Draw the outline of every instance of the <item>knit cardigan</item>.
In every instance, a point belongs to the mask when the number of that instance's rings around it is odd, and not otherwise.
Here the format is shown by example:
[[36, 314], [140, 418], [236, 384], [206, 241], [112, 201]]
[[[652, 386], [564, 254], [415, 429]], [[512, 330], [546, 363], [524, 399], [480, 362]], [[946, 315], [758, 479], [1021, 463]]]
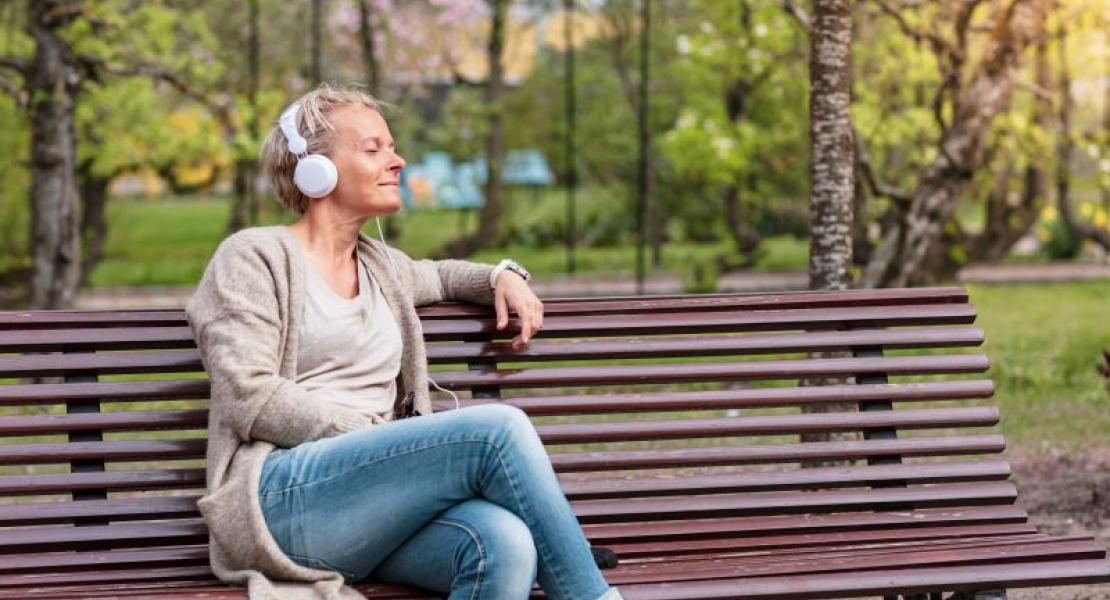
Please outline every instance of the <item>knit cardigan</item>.
[[[215, 251], [195, 292], [186, 305], [186, 315], [211, 382], [206, 463], [208, 492], [197, 504], [210, 533], [210, 566], [217, 577], [226, 583], [247, 586], [250, 600], [355, 600], [364, 598], [336, 572], [303, 567], [289, 560], [271, 536], [262, 514], [258, 491], [263, 464], [270, 451], [375, 425], [358, 411], [316, 396], [295, 382], [297, 350], [306, 292], [306, 268], [298, 258], [296, 240], [285, 226], [248, 228], [226, 238]], [[415, 260], [360, 233], [356, 253], [381, 287], [402, 333], [403, 348], [397, 397], [413, 391], [415, 411], [424, 415], [433, 413], [428, 392], [426, 352], [416, 306], [450, 299], [490, 305], [494, 297], [489, 281], [493, 266], [458, 260]], [[392, 256], [398, 276], [392, 271], [385, 252]]]

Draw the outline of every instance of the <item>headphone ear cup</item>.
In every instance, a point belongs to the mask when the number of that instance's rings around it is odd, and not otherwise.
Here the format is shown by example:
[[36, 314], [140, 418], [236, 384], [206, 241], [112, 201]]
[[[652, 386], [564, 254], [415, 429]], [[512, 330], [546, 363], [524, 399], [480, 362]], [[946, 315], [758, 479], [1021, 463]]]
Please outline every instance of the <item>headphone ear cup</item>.
[[321, 198], [333, 191], [337, 183], [337, 170], [333, 162], [326, 156], [316, 154], [306, 156], [298, 161], [294, 176], [294, 183], [305, 195], [311, 198]]

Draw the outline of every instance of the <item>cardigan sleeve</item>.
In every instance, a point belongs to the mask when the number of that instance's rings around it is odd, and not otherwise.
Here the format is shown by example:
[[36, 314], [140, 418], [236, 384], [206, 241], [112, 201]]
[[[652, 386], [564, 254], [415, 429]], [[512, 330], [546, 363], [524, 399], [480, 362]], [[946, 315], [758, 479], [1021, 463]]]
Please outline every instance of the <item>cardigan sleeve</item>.
[[215, 253], [195, 293], [186, 306], [187, 316], [211, 382], [210, 419], [218, 419], [244, 441], [263, 440], [284, 447], [292, 447], [305, 442], [342, 433], [371, 425], [372, 421], [357, 411], [314, 395], [297, 383], [279, 375], [283, 338], [274, 266], [257, 249], [246, 247], [230, 238]]
[[454, 259], [434, 260], [426, 259], [414, 260], [402, 251], [390, 247], [388, 250], [403, 279], [410, 281], [414, 304], [418, 306], [452, 300], [491, 305], [494, 299], [494, 291], [490, 284], [490, 275], [495, 266], [487, 264]]

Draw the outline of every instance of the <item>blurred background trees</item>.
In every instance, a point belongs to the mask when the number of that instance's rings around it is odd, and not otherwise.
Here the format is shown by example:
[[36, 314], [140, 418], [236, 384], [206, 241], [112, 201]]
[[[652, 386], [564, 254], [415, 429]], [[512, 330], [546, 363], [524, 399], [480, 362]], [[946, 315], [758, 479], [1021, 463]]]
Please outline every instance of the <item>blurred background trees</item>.
[[[780, 239], [808, 239], [810, 212], [810, 2], [802, 0], [575, 0], [569, 39], [565, 34], [565, 0], [249, 0], [9, 0], [0, 2], [0, 138], [10, 158], [0, 164], [0, 278], [22, 306], [70, 306], [80, 283], [96, 284], [98, 266], [112, 251], [114, 204], [131, 195], [149, 202], [202, 198], [217, 205], [223, 231], [282, 219], [256, 163], [261, 140], [285, 104], [321, 81], [362, 85], [395, 107], [387, 115], [401, 151], [411, 164], [436, 150], [459, 162], [487, 158], [486, 205], [474, 223], [432, 229], [437, 239], [419, 241], [422, 254], [464, 256], [488, 247], [561, 254], [571, 233], [584, 250], [631, 248], [637, 241], [637, 178], [642, 34], [647, 36], [650, 110], [644, 115], [651, 143], [644, 229], [653, 269], [682, 269], [711, 289], [714, 274], [763, 264]], [[1110, 204], [1107, 7], [1105, 0], [857, 0], [852, 3], [852, 285], [874, 286], [943, 282], [969, 262], [1009, 260], [1016, 252], [1060, 259], [1106, 252]], [[540, 149], [562, 187], [573, 159], [580, 191], [573, 224], [560, 191], [534, 199], [497, 178], [507, 151]], [[575, 53], [575, 156], [566, 157], [566, 55], [568, 38]], [[392, 236], [418, 212], [388, 219]], [[650, 1], [650, 27], [642, 29], [643, 1]], [[674, 262], [667, 257], [692, 248], [706, 249]]]

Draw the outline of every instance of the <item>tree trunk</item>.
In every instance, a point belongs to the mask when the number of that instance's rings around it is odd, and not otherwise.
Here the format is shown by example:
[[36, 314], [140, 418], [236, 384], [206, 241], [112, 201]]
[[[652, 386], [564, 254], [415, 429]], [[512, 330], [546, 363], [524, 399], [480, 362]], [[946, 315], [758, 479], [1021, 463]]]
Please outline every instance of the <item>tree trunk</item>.
[[358, 0], [360, 19], [359, 36], [367, 84], [372, 94], [380, 94], [379, 66], [377, 58], [374, 38], [375, 34], [372, 11], [368, 0]]
[[952, 119], [939, 140], [937, 156], [923, 171], [909, 207], [903, 219], [884, 232], [884, 252], [876, 252], [867, 269], [866, 287], [896, 287], [933, 283], [938, 275], [928, 259], [935, 256], [942, 239], [943, 228], [953, 219], [959, 201], [975, 170], [982, 167], [984, 160], [984, 142], [997, 115], [1008, 107], [1024, 50], [1043, 32], [1047, 0], [1016, 0], [999, 12], [998, 20], [993, 26], [978, 67], [972, 75], [966, 88], [954, 94]]
[[576, 196], [578, 184], [577, 153], [576, 143], [577, 139], [577, 128], [576, 121], [577, 111], [575, 65], [575, 56], [576, 50], [573, 43], [572, 28], [575, 0], [563, 0], [564, 20], [565, 67], [564, 75], [565, 111], [565, 160], [566, 182], [566, 272], [573, 275], [576, 269], [575, 256], [577, 218], [576, 213]]
[[489, 74], [484, 93], [484, 101], [489, 121], [489, 129], [486, 141], [487, 180], [485, 184], [485, 202], [479, 214], [478, 230], [473, 234], [460, 237], [446, 245], [440, 255], [458, 258], [468, 256], [480, 249], [498, 242], [503, 211], [501, 172], [504, 154], [503, 110], [501, 103], [503, 83], [503, 54], [507, 0], [486, 0], [491, 10], [491, 27], [488, 49]]
[[54, 309], [71, 307], [75, 299], [80, 278], [80, 205], [76, 179], [76, 162], [75, 99], [81, 76], [71, 49], [59, 33], [83, 11], [79, 1], [67, 0], [28, 0], [28, 31], [36, 46], [27, 81], [30, 100], [31, 124], [31, 252], [33, 259], [31, 294], [31, 309]]
[[[855, 163], [852, 125], [850, 116], [851, 74], [852, 0], [817, 0], [814, 5], [811, 39], [810, 70], [811, 93], [810, 98], [811, 175], [809, 288], [815, 290], [844, 290], [851, 285], [852, 245], [851, 237]], [[802, 442], [820, 442], [854, 437], [852, 433], [806, 433], [801, 436]], [[856, 409], [852, 403], [803, 406], [803, 412], [844, 412]], [[815, 378], [800, 381], [803, 386], [825, 385], [843, 383], [843, 379]], [[836, 357], [839, 353], [813, 353], [809, 356], [816, 359]]]
[[247, 226], [250, 215], [250, 195], [255, 179], [255, 162], [250, 159], [240, 158], [233, 164], [233, 201], [231, 213], [227, 229], [228, 234], [233, 233]]
[[91, 273], [103, 258], [104, 248], [108, 233], [108, 223], [105, 216], [108, 189], [113, 177], [94, 174], [88, 167], [83, 165], [79, 172], [79, 188], [83, 209], [81, 213], [81, 235], [83, 242], [83, 254], [81, 266], [80, 283], [84, 284]]
[[[1002, 168], [995, 188], [988, 199], [984, 232], [970, 240], [967, 249], [968, 260], [975, 262], [991, 262], [1001, 260], [1019, 240], [1026, 236], [1035, 223], [1048, 194], [1048, 184], [1046, 174], [1039, 158], [1040, 152], [1029, 157], [1023, 180], [1023, 189], [1019, 202], [1015, 205], [1010, 202], [1008, 183], [1012, 170], [1009, 160], [1003, 161], [1007, 164]], [[1035, 72], [1036, 87], [1044, 92], [1037, 94], [1033, 117], [1039, 128], [1047, 136], [1053, 129], [1052, 99], [1047, 93], [1052, 84], [1047, 52], [1047, 40], [1042, 37], [1036, 45]]]
[[1070, 171], [1074, 146], [1071, 129], [1071, 115], [1073, 107], [1073, 99], [1071, 93], [1070, 69], [1066, 45], [1066, 29], [1062, 28], [1058, 45], [1059, 67], [1060, 71], [1059, 86], [1061, 100], [1059, 112], [1059, 125], [1056, 138], [1056, 159], [1057, 163], [1055, 181], [1057, 209], [1064, 224], [1074, 233], [1083, 238], [1090, 239], [1099, 244], [1105, 251], [1110, 251], [1110, 228], [1104, 229], [1081, 220], [1072, 210], [1070, 199]]

